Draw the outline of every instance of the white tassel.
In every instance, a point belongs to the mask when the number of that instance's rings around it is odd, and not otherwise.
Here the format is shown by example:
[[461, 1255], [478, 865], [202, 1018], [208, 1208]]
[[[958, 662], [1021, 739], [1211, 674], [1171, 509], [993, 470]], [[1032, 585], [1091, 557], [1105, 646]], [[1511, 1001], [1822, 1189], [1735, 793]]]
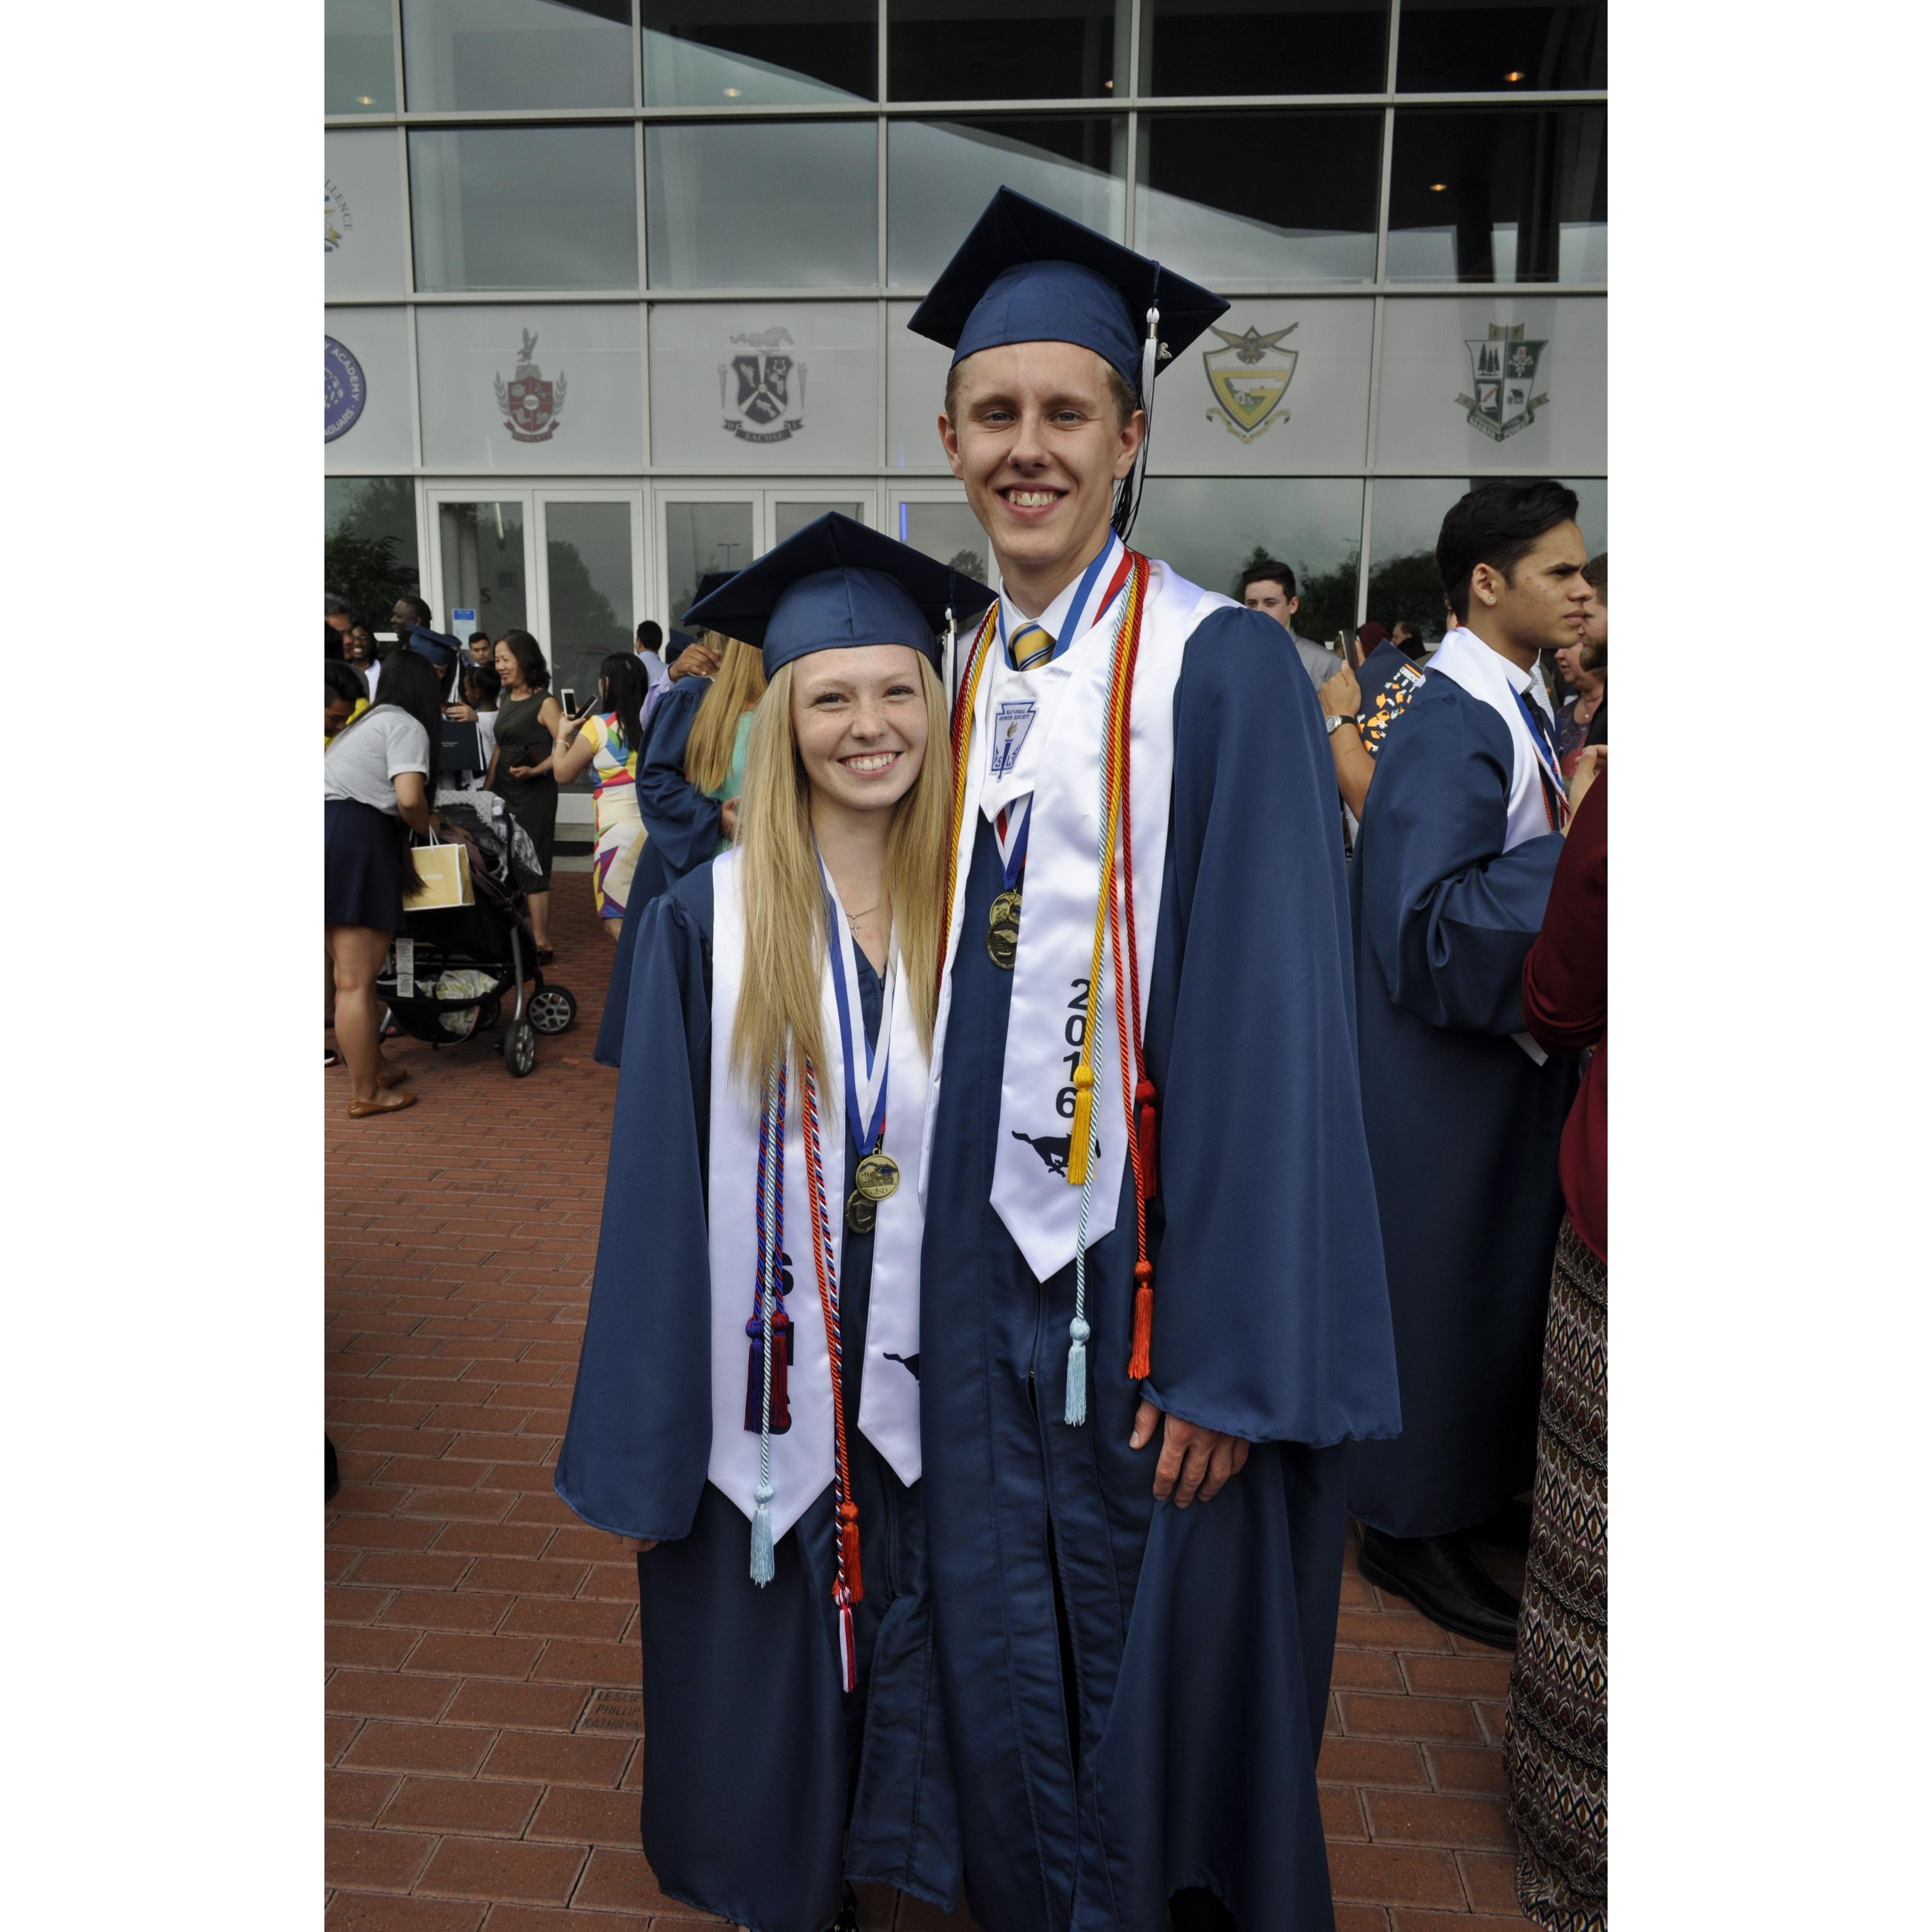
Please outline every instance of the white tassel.
[[755, 1491], [756, 1503], [752, 1520], [750, 1574], [752, 1582], [761, 1588], [772, 1582], [775, 1574], [774, 1548], [770, 1506], [773, 1492], [770, 1481], [761, 1479]]
[[1143, 438], [1129, 478], [1118, 532], [1126, 543], [1138, 514], [1150, 448], [1153, 406], [1160, 347], [1159, 336], [1160, 310], [1154, 306], [1147, 311], [1148, 334], [1142, 346], [1141, 367], [1141, 405], [1145, 417]]
[[1064, 1420], [1070, 1426], [1082, 1426], [1088, 1420], [1086, 1344], [1090, 1335], [1090, 1326], [1084, 1318], [1076, 1314], [1070, 1324], [1070, 1342], [1068, 1358], [1066, 1394]]

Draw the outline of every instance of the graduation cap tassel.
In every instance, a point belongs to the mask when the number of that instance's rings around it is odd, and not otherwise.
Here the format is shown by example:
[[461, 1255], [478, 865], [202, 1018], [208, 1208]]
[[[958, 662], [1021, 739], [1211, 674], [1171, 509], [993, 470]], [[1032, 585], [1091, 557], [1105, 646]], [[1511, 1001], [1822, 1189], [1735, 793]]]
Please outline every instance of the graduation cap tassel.
[[[1154, 305], [1147, 310], [1148, 332], [1141, 351], [1140, 400], [1145, 420], [1142, 440], [1130, 475], [1122, 488], [1122, 500], [1114, 520], [1114, 528], [1123, 542], [1126, 542], [1138, 514], [1150, 446], [1153, 404], [1161, 346], [1159, 336], [1160, 310]], [[1160, 268], [1156, 263], [1155, 273], [1157, 287]]]
[[1087, 1342], [1090, 1335], [1090, 1324], [1077, 1313], [1070, 1324], [1070, 1342], [1068, 1358], [1066, 1394], [1064, 1419], [1069, 1426], [1084, 1425], [1087, 1419]]

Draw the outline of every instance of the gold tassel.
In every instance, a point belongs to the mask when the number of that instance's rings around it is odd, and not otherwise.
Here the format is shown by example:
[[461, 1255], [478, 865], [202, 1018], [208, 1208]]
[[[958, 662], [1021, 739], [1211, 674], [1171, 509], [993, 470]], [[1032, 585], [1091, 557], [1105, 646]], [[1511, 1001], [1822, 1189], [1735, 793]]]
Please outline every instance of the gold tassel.
[[1085, 1184], [1091, 1138], [1091, 1120], [1094, 1074], [1090, 1065], [1082, 1064], [1076, 1067], [1072, 1078], [1076, 1096], [1066, 1174], [1068, 1183], [1076, 1188]]

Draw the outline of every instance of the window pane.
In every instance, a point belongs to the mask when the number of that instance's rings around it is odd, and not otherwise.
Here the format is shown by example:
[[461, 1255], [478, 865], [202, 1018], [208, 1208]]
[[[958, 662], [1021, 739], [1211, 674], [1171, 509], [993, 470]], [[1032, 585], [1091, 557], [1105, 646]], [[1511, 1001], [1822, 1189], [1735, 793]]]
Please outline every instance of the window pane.
[[888, 0], [888, 56], [890, 98], [901, 101], [1125, 97], [1128, 86], [1129, 0]]
[[[634, 641], [630, 504], [622, 502], [550, 502], [544, 507], [550, 637], [545, 640], [552, 668], [554, 691], [574, 690], [579, 709], [595, 701], [602, 660], [612, 652], [629, 651]], [[566, 789], [586, 793], [592, 788], [588, 770]]]
[[408, 271], [401, 195], [400, 143], [393, 128], [330, 129], [325, 133], [325, 292], [329, 298], [372, 296], [402, 296], [408, 289]]
[[1132, 538], [1136, 549], [1168, 562], [1180, 574], [1204, 587], [1238, 597], [1240, 571], [1264, 558], [1286, 562], [1296, 572], [1300, 604], [1293, 623], [1298, 634], [1322, 642], [1354, 622], [1364, 484], [1359, 478], [1208, 479], [1149, 477]]
[[356, 476], [412, 469], [416, 461], [411, 393], [409, 313], [404, 308], [360, 305], [326, 308], [324, 470]]
[[1603, 0], [1576, 0], [1575, 4], [1550, 4], [1550, 0], [1487, 0], [1487, 4], [1471, 4], [1466, 0], [1402, 0], [1398, 46], [1397, 86], [1401, 91], [1499, 91], [1516, 86], [1528, 89], [1602, 88], [1606, 86], [1606, 8]]
[[652, 125], [646, 130], [646, 178], [650, 280], [657, 287], [877, 284], [877, 135], [875, 122], [795, 122]]
[[956, 502], [901, 502], [898, 506], [898, 539], [968, 577], [990, 585], [993, 584], [986, 536], [964, 500]]
[[998, 188], [1006, 184], [1117, 240], [1124, 237], [1126, 125], [1124, 116], [1017, 117], [967, 122], [892, 122], [890, 134], [888, 281], [899, 286], [928, 286], [938, 275]]
[[1193, 95], [1382, 92], [1386, 79], [1388, 0], [1142, 0], [1143, 32], [1148, 37], [1141, 74], [1143, 92], [1163, 95]]
[[409, 139], [417, 287], [425, 291], [524, 288], [566, 290], [635, 288], [638, 285], [634, 152], [632, 130], [628, 126], [412, 130]]
[[704, 574], [712, 570], [738, 570], [752, 559], [754, 506], [749, 501], [674, 501], [665, 504], [665, 578], [670, 625], [680, 628]]
[[1382, 122], [1380, 112], [1306, 112], [1158, 115], [1142, 119], [1136, 213], [1136, 248], [1212, 286], [1223, 280], [1302, 280], [1372, 282]]
[[402, 0], [405, 74], [408, 105], [412, 110], [539, 109], [631, 106], [632, 104], [628, 0]]
[[[1431, 640], [1440, 640], [1449, 621], [1435, 552], [1443, 518], [1466, 491], [1487, 478], [1460, 477], [1378, 480], [1376, 484], [1372, 516], [1367, 616], [1387, 626], [1402, 618], [1418, 625]], [[1578, 523], [1587, 548], [1593, 556], [1607, 544], [1607, 485], [1603, 478], [1563, 478], [1580, 497]]]
[[478, 626], [496, 639], [506, 629], [528, 628], [526, 585], [523, 541], [523, 509], [517, 502], [486, 501], [440, 504], [438, 514], [442, 591], [446, 608], [470, 608], [477, 612]]
[[868, 504], [856, 500], [839, 500], [776, 501], [773, 504], [773, 544], [782, 543], [825, 514], [836, 512], [861, 524], [869, 523]]
[[877, 98], [877, 20], [875, 0], [642, 0], [644, 100], [647, 106], [790, 105]]
[[340, 478], [325, 480], [326, 572], [328, 589], [349, 598], [358, 620], [386, 629], [397, 592], [417, 588], [419, 568], [414, 482], [407, 477]]
[[1405, 110], [1396, 116], [1392, 164], [1388, 273], [1391, 280], [1596, 283], [1607, 280], [1606, 108], [1594, 105], [1552, 110]]
[[325, 112], [332, 115], [393, 112], [396, 106], [391, 0], [325, 0]]

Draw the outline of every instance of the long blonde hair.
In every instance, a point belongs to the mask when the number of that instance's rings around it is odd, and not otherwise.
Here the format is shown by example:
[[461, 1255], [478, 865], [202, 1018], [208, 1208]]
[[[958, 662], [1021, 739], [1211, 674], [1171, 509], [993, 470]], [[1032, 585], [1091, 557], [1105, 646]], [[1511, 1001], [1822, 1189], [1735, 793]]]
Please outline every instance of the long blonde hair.
[[722, 649], [720, 667], [699, 706], [687, 745], [685, 773], [692, 784], [710, 795], [724, 783], [730, 771], [739, 720], [760, 702], [766, 686], [760, 650], [747, 643], [706, 631], [699, 641]]
[[[824, 888], [812, 822], [810, 783], [796, 745], [791, 707], [794, 664], [778, 669], [756, 715], [748, 743], [740, 832], [746, 948], [730, 1048], [731, 1073], [754, 1096], [778, 1055], [789, 1052], [796, 1079], [809, 1058], [824, 1092], [827, 1082], [820, 1030], [822, 971], [827, 943]], [[952, 829], [948, 710], [940, 681], [923, 653], [920, 653], [928, 738], [922, 767], [913, 785], [892, 810], [884, 881], [903, 973], [896, 998], [909, 1000], [922, 1044], [929, 1057], [934, 1030], [947, 847]], [[839, 1102], [826, 1102], [836, 1118]]]

